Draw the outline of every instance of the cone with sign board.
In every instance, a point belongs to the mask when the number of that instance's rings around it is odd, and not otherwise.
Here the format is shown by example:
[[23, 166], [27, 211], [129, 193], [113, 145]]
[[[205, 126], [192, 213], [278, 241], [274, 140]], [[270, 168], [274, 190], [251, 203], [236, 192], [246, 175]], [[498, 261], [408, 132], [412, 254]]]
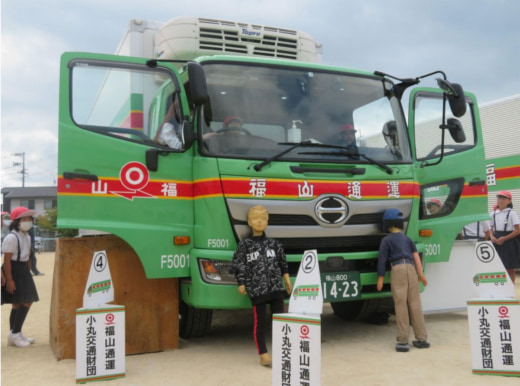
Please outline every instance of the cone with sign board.
[[323, 297], [322, 293], [320, 273], [317, 254], [317, 250], [309, 250], [304, 253], [294, 285], [289, 304], [289, 312], [305, 314], [318, 315], [322, 314], [323, 302]]
[[83, 308], [97, 308], [104, 304], [114, 301], [114, 289], [107, 257], [105, 251], [100, 251], [94, 253], [90, 270], [83, 298]]
[[107, 258], [106, 251], [99, 251], [94, 253], [92, 262], [83, 298], [83, 307], [76, 310], [76, 383], [81, 383], [121, 378], [125, 376], [125, 306], [106, 304], [114, 300], [114, 289]]
[[298, 385], [306, 383], [319, 386], [321, 377], [321, 316], [323, 304], [323, 298], [317, 252], [316, 250], [309, 250], [304, 253], [289, 302], [289, 313], [273, 315], [273, 358], [272, 385], [279, 385], [286, 384]]
[[515, 288], [496, 250], [491, 242], [487, 241], [485, 242], [480, 242], [475, 245], [475, 257], [473, 267], [473, 284], [478, 297], [483, 298], [515, 298]]
[[491, 242], [481, 242], [476, 244], [472, 283], [478, 297], [467, 301], [473, 373], [481, 375], [499, 375], [520, 377], [520, 331], [516, 326], [520, 325], [520, 300], [515, 298], [515, 288], [496, 250]]

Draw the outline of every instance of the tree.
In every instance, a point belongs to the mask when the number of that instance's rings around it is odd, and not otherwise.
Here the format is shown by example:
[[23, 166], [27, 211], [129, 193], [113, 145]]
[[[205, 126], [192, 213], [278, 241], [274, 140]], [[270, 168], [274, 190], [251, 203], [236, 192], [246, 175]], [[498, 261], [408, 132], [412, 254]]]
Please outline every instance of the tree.
[[56, 237], [72, 237], [77, 236], [79, 230], [68, 228], [57, 228], [57, 207], [46, 211], [45, 215], [41, 216], [37, 216], [37, 223], [40, 229], [50, 231], [48, 232], [56, 233]]

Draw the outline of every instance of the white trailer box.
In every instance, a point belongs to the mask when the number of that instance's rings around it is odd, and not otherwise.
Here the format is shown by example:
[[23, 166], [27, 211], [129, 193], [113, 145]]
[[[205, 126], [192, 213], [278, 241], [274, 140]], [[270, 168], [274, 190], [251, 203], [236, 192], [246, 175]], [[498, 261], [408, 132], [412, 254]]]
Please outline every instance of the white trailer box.
[[191, 59], [199, 56], [221, 54], [256, 56], [262, 56], [311, 62], [321, 62], [321, 45], [316, 43], [309, 34], [299, 31], [239, 22], [193, 17], [179, 17], [166, 22], [157, 33], [155, 39], [155, 51], [160, 59]]
[[165, 22], [151, 21], [139, 19], [134, 19], [130, 21], [116, 52], [117, 55], [163, 59], [190, 60], [200, 56], [223, 54], [253, 56], [262, 56], [311, 62], [321, 62], [322, 52], [322, 45], [315, 42], [311, 36], [305, 32], [293, 30], [232, 21], [194, 17], [178, 17]]
[[520, 93], [512, 96], [501, 99], [480, 105], [480, 114], [488, 172], [489, 210], [491, 212], [494, 204], [496, 203], [496, 192], [505, 189], [511, 191], [513, 198], [513, 206], [516, 211], [520, 210]]

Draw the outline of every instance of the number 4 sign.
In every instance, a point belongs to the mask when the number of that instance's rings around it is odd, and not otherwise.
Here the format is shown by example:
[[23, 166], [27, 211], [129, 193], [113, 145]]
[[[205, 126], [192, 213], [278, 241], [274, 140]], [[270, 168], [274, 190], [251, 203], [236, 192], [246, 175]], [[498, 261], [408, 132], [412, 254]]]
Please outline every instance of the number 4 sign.
[[91, 266], [83, 298], [83, 308], [95, 308], [114, 300], [114, 289], [111, 277], [106, 251], [97, 251], [99, 252], [94, 252]]
[[106, 251], [94, 252], [83, 300], [83, 308], [76, 309], [76, 383], [81, 383], [120, 378], [125, 376], [125, 306], [105, 304], [114, 300], [114, 291]]

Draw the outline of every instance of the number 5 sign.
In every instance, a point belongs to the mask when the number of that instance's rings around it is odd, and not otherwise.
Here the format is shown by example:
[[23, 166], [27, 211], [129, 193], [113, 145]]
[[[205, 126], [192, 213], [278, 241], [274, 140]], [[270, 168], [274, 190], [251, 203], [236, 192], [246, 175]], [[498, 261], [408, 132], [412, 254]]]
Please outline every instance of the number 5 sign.
[[476, 249], [476, 254], [478, 259], [483, 263], [487, 263], [492, 262], [496, 255], [497, 255], [496, 251], [493, 246], [490, 242], [482, 242], [477, 244]]
[[486, 241], [477, 243], [475, 247], [475, 257], [473, 267], [472, 283], [477, 293], [477, 297], [482, 298], [488, 298], [515, 297], [515, 288], [496, 250], [491, 242]]

